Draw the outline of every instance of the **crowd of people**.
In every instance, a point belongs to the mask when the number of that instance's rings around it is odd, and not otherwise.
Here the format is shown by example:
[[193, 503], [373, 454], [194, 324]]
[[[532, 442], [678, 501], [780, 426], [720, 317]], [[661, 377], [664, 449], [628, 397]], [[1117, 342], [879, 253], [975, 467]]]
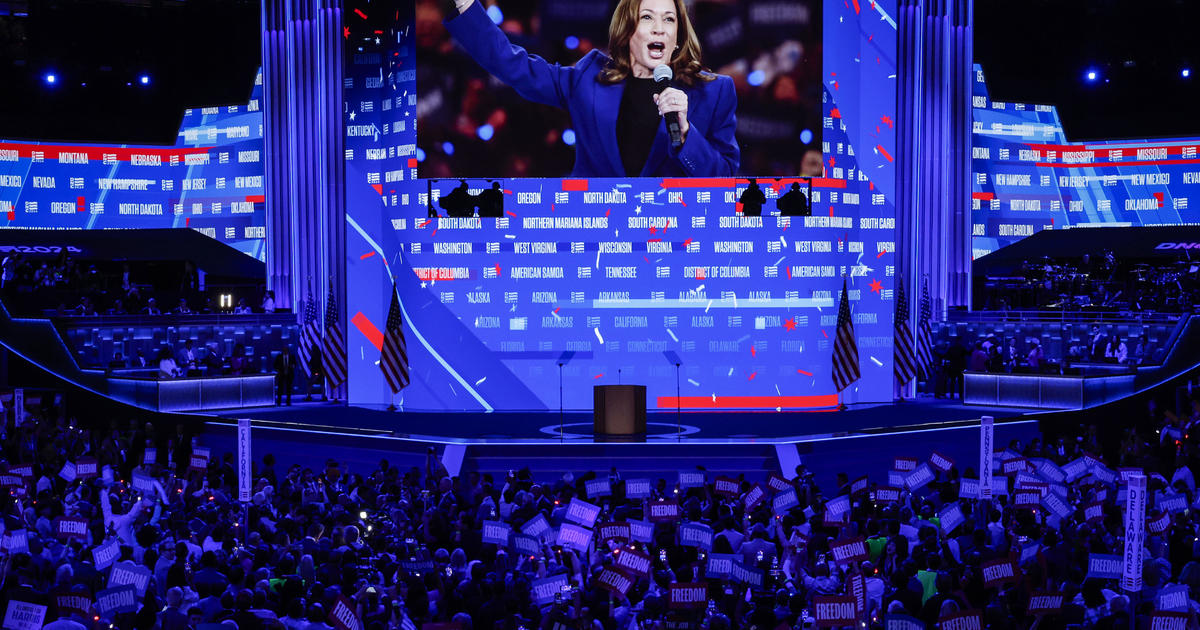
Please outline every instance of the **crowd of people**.
[[[24, 315], [40, 316], [48, 312], [57, 317], [87, 317], [141, 315], [188, 315], [227, 312], [231, 309], [221, 307], [212, 296], [205, 295], [201, 288], [199, 270], [190, 262], [184, 260], [178, 273], [134, 269], [129, 262], [119, 264], [119, 269], [113, 263], [77, 260], [64, 252], [55, 258], [32, 259], [15, 250], [0, 257], [0, 290], [9, 309]], [[276, 311], [273, 291], [263, 291], [262, 301], [253, 306], [243, 297], [232, 309], [233, 314], [271, 313]]]
[[[255, 453], [248, 503], [240, 503], [235, 454], [212, 452], [180, 425], [171, 430], [113, 422], [88, 431], [52, 404], [30, 405], [28, 417], [14, 421], [11, 407], [3, 433], [4, 482], [3, 604], [43, 613], [48, 628], [175, 629], [194, 628], [319, 630], [449, 628], [461, 630], [686, 630], [766, 629], [829, 626], [1024, 629], [1028, 628], [1196, 628], [1200, 597], [1200, 520], [1195, 491], [1200, 393], [1181, 414], [1151, 404], [1144, 422], [1118, 430], [1093, 425], [995, 449], [995, 498], [979, 501], [976, 467], [932, 454], [898, 453], [893, 461], [867, 462], [820, 488], [803, 464], [785, 475], [754, 471], [729, 480], [697, 470], [669, 479], [628, 479], [617, 469], [540, 480], [527, 470], [450, 476], [431, 448], [422, 467], [400, 468], [383, 459], [373, 470], [354, 471], [315, 452], [310, 465], [281, 468], [271, 454]], [[1150, 479], [1140, 592], [1128, 594], [1117, 585], [1124, 543], [1125, 473], [1136, 468]]]

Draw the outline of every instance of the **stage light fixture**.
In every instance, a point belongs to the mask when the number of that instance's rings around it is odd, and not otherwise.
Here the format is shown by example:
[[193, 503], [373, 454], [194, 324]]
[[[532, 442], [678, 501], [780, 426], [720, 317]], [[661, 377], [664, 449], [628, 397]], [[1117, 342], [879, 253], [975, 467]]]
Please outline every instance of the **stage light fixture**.
[[814, 133], [809, 129], [803, 129], [800, 134], [800, 139], [803, 144], [808, 144], [812, 142], [814, 138]]
[[748, 83], [753, 86], [761, 86], [765, 82], [766, 76], [764, 72], [760, 70], [755, 70], [748, 75], [747, 80]]
[[496, 129], [490, 124], [484, 124], [477, 129], [477, 134], [479, 138], [485, 141], [490, 141], [493, 137]]
[[424, 150], [420, 148], [416, 148], [416, 158], [419, 163], [424, 161], [426, 157], [426, 154]]
[[57, 82], [57, 75], [53, 72], [48, 72], [43, 76], [44, 82], [48, 85], [55, 85]]
[[442, 149], [445, 154], [450, 156], [454, 155], [455, 149], [454, 145], [451, 142], [447, 141], [442, 144]]
[[149, 85], [150, 81], [150, 76], [147, 74], [142, 74], [139, 78], [139, 82], [142, 86]]
[[493, 5], [488, 7], [486, 11], [489, 17], [493, 22], [494, 24], [499, 25], [504, 21], [503, 13], [499, 6]]
[[1184, 78], [1189, 78], [1190, 76], [1190, 69], [1188, 68], [1184, 68], [1181, 72], [1181, 76]]
[[574, 50], [580, 45], [580, 39], [574, 35], [566, 37], [564, 44], [567, 49]]
[[1099, 72], [1094, 69], [1090, 69], [1086, 72], [1085, 77], [1088, 82], [1094, 82], [1098, 80], [1099, 76]]
[[569, 146], [574, 146], [577, 140], [576, 136], [576, 132], [572, 129], [565, 129], [562, 135], [562, 139], [565, 144]]

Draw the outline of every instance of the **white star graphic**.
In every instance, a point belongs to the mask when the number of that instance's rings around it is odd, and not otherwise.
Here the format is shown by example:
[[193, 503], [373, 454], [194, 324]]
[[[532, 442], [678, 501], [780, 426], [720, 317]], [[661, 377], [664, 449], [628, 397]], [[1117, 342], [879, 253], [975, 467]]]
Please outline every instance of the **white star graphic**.
[[354, 121], [355, 119], [356, 114], [355, 111], [352, 110], [349, 114], [350, 121]]
[[640, 205], [635, 208], [635, 213], [639, 215], [640, 215], [642, 211], [642, 207]]

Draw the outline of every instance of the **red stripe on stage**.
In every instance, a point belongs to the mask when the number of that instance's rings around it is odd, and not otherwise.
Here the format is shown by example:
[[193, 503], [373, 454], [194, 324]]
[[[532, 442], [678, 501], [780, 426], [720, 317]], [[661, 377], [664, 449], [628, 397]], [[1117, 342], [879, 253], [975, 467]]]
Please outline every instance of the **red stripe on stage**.
[[360, 260], [364, 260], [375, 255], [377, 253], [373, 251], [370, 251], [360, 256]]
[[994, 199], [994, 193], [982, 192], [973, 192], [972, 195], [972, 199], [983, 200], [990, 200]]
[[589, 180], [585, 179], [564, 179], [562, 182], [562, 191], [569, 191], [584, 192], [588, 191], [589, 184]]
[[[748, 179], [734, 178], [665, 178], [660, 185], [663, 188], [731, 188], [740, 183], [748, 183]], [[844, 189], [848, 186], [846, 180], [814, 177], [810, 178], [782, 178], [778, 183], [785, 186], [795, 182], [804, 183], [810, 179], [814, 188], [829, 188]]]
[[[838, 399], [836, 394], [828, 395], [798, 396], [717, 396], [715, 402], [712, 396], [691, 396], [679, 398], [678, 408], [699, 409], [757, 409], [792, 408], [814, 409], [837, 407]], [[673, 409], [677, 407], [676, 397], [659, 396], [656, 403], [658, 409]]]
[[258, 203], [265, 203], [265, 195], [249, 195], [245, 197], [245, 202]]
[[357, 312], [350, 321], [372, 344], [378, 350], [382, 350], [384, 338], [382, 332], [361, 312]]

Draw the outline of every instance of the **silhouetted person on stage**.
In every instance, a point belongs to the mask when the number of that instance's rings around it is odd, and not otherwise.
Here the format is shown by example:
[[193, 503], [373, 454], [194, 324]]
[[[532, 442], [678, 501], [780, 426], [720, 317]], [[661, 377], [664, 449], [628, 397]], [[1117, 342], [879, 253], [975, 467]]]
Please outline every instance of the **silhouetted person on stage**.
[[782, 216], [811, 216], [811, 208], [808, 198], [801, 191], [799, 183], [793, 183], [789, 191], [777, 200], [777, 206]]
[[503, 194], [499, 182], [493, 182], [491, 188], [484, 190], [478, 197], [479, 216], [498, 218], [503, 217]]
[[750, 179], [749, 187], [743, 192], [738, 201], [742, 206], [742, 212], [743, 216], [761, 216], [762, 211], [762, 207], [766, 200], [765, 195], [762, 190], [758, 185], [755, 179]]
[[288, 407], [291, 403], [292, 386], [297, 360], [291, 345], [277, 355], [274, 362], [274, 370], [276, 374], [276, 405], [280, 405], [284, 396], [286, 396]]
[[440, 199], [440, 203], [443, 209], [445, 209], [449, 217], [473, 217], [475, 213], [476, 198], [469, 194], [467, 183], [463, 180], [460, 185], [448, 194]]

